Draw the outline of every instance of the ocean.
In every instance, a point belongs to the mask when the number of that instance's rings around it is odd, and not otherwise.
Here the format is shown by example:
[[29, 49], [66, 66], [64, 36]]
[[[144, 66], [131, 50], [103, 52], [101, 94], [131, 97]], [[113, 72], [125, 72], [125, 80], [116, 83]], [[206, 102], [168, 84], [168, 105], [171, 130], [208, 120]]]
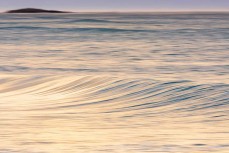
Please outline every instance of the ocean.
[[86, 13], [64, 14], [7, 14], [1, 13], [0, 19], [0, 153], [128, 153], [217, 153], [228, 153], [229, 146], [229, 13]]

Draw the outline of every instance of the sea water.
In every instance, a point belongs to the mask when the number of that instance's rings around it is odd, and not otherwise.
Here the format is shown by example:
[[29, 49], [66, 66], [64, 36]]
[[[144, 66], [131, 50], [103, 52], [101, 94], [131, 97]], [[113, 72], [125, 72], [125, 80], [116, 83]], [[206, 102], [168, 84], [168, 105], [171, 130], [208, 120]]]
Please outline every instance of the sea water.
[[147, 152], [178, 153], [228, 153], [229, 147], [229, 13], [77, 13], [75, 14], [0, 14], [0, 153], [118, 153], [143, 153]]

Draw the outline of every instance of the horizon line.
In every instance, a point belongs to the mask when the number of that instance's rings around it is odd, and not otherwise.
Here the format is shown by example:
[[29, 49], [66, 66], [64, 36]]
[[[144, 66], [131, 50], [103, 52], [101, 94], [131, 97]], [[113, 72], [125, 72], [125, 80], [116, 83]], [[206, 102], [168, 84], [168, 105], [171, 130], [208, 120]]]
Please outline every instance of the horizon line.
[[[162, 11], [141, 11], [135, 10], [137, 11], [66, 11], [66, 14], [82, 13], [229, 13], [229, 11], [227, 10], [224, 11], [220, 10], [197, 10], [199, 11], [195, 10], [178, 10], [174, 11], [176, 10]], [[7, 11], [10, 11], [9, 10], [2, 12], [0, 12], [2, 14], [7, 13]], [[56, 11], [63, 11], [61, 10], [53, 10]], [[63, 12], [65, 12], [64, 10]]]
[[170, 9], [162, 10], [164, 9], [157, 10], [159, 9], [151, 10], [119, 10], [78, 10], [68, 9], [64, 10], [60, 9], [50, 9], [42, 8], [30, 7], [26, 7], [24, 8], [12, 9], [4, 10], [6, 9], [2, 10], [0, 8], [0, 13], [6, 13], [7, 11], [16, 10], [24, 9], [28, 8], [37, 9], [51, 10], [67, 12], [74, 13], [106, 13], [110, 13], [108, 12], [115, 13], [133, 13], [131, 12], [136, 13], [155, 13], [169, 13], [190, 12], [190, 13], [195, 12], [199, 13], [204, 12], [210, 13], [211, 12], [221, 12], [225, 13], [229, 12], [229, 10], [226, 9], [226, 10], [211, 9], [207, 10], [195, 9], [191, 10], [185, 9], [187, 10], [177, 9], [178, 10], [173, 9], [169, 10]]
[[[194, 13], [192, 14], [199, 13], [229, 13], [229, 11], [81, 11], [73, 12], [69, 11], [71, 12], [59, 13], [57, 14], [70, 14], [85, 13]], [[13, 14], [34, 14], [32, 13], [10, 13]], [[0, 14], [10, 14], [6, 11], [4, 12], [0, 12]], [[38, 14], [43, 14], [41, 13], [35, 13]], [[56, 13], [51, 13], [54, 14]]]

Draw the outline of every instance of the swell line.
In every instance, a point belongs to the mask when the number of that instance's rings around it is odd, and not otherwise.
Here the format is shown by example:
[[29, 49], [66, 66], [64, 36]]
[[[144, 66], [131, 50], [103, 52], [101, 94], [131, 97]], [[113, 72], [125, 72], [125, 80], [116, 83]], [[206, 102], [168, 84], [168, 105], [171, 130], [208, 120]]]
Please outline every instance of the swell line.
[[3, 108], [7, 108], [16, 111], [46, 111], [68, 113], [81, 111], [89, 113], [115, 113], [124, 116], [128, 113], [128, 116], [135, 116], [138, 114], [155, 115], [166, 113], [172, 114], [170, 113], [196, 114], [209, 115], [209, 111], [213, 113], [209, 116], [220, 113], [224, 118], [229, 109], [229, 85], [225, 84], [197, 84], [188, 81], [168, 82], [163, 82], [147, 79], [126, 79], [111, 77], [73, 76], [71, 77], [54, 76], [45, 77], [41, 76], [31, 77], [8, 77], [0, 79], [0, 91], [1, 105], [3, 106], [2, 111], [6, 111]]

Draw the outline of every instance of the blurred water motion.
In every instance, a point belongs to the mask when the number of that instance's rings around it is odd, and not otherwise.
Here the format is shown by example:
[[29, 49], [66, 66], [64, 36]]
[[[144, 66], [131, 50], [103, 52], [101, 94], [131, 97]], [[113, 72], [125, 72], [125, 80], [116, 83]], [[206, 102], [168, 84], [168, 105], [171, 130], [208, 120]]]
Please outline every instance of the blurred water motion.
[[0, 153], [74, 153], [78, 152], [99, 153], [142, 153], [147, 152], [184, 153], [227, 153], [229, 149], [229, 115], [229, 84], [228, 66], [229, 19], [228, 14], [100, 14], [35, 14], [0, 14], [0, 130]]

